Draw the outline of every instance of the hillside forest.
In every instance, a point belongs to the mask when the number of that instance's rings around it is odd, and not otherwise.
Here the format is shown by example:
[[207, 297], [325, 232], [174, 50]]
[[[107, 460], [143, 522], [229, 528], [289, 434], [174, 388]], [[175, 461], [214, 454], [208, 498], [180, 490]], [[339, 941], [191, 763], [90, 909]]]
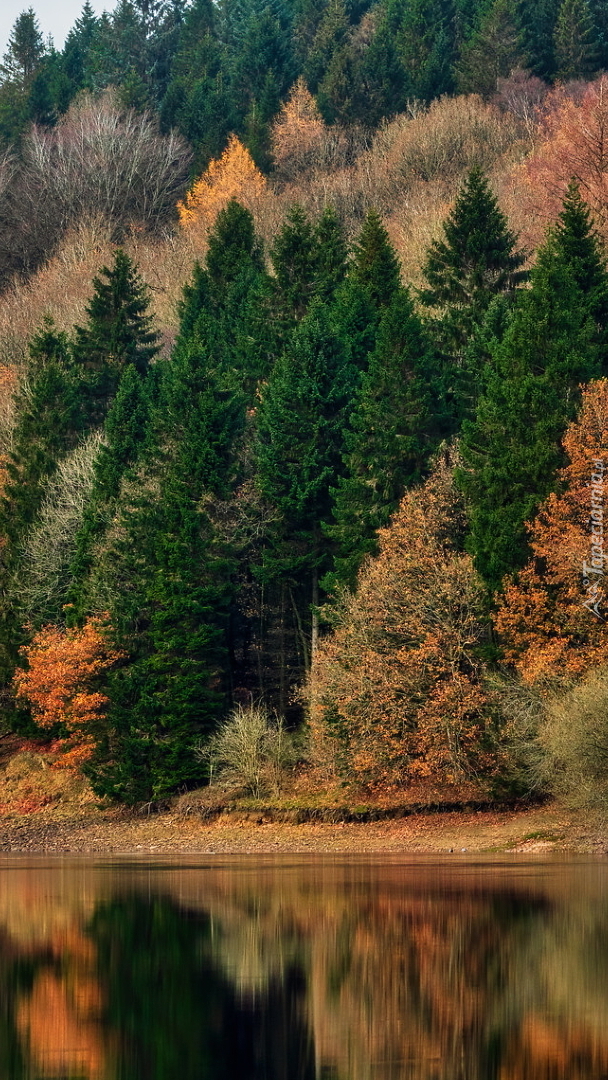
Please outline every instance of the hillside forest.
[[18, 16], [0, 66], [0, 686], [3, 731], [52, 749], [55, 767], [85, 774], [97, 795], [126, 804], [150, 804], [223, 778], [259, 797], [302, 777], [312, 786], [397, 794], [417, 784], [454, 785], [498, 798], [553, 792], [593, 805], [607, 799], [608, 687], [603, 495], [608, 459], [608, 12], [600, 0], [192, 0], [124, 0], [99, 18], [87, 2], [60, 52], [42, 38], [33, 8]]

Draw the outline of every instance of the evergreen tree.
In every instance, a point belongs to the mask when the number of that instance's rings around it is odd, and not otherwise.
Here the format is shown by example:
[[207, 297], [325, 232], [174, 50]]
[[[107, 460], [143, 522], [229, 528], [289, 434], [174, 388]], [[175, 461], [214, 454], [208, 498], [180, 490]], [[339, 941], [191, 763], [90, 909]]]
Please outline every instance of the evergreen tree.
[[107, 720], [99, 729], [96, 750], [89, 769], [95, 791], [129, 803], [162, 797], [184, 784], [202, 783], [205, 773], [194, 747], [208, 736], [226, 706], [227, 629], [230, 603], [232, 564], [224, 545], [217, 537], [210, 508], [214, 499], [227, 497], [234, 473], [234, 442], [242, 424], [243, 410], [241, 398], [212, 367], [208, 353], [198, 344], [180, 350], [170, 363], [164, 365], [155, 424], [155, 442], [137, 470], [123, 482], [118, 510], [118, 529], [114, 530], [100, 559], [117, 645], [128, 654], [128, 661], [112, 675], [108, 689], [110, 704]]
[[195, 265], [192, 283], [186, 285], [180, 309], [179, 347], [194, 337], [212, 348], [218, 364], [234, 371], [249, 396], [254, 395], [257, 380], [267, 375], [275, 342], [275, 329], [270, 319], [271, 297], [271, 284], [264, 267], [262, 246], [255, 233], [252, 214], [234, 199], [219, 214], [209, 235], [205, 268]]
[[560, 6], [555, 29], [554, 44], [557, 75], [561, 80], [582, 79], [589, 78], [597, 69], [598, 53], [593, 15], [588, 0], [562, 0]]
[[303, 652], [308, 653], [310, 639], [315, 650], [320, 575], [329, 569], [329, 545], [322, 529], [323, 522], [330, 520], [332, 500], [330, 490], [341, 471], [344, 429], [355, 387], [355, 375], [342, 342], [333, 331], [326, 309], [317, 301], [298, 327], [286, 351], [277, 362], [265, 389], [259, 411], [258, 470], [260, 489], [278, 513], [268, 541], [264, 570], [267, 579], [278, 579], [291, 590], [304, 618], [312, 607], [312, 634], [304, 635]]
[[344, 45], [349, 31], [349, 22], [344, 0], [329, 0], [308, 54], [304, 70], [304, 76], [309, 89], [313, 94], [317, 92], [325, 74], [329, 69], [333, 55]]
[[89, 0], [85, 0], [81, 13], [75, 22], [67, 37], [62, 55], [62, 64], [64, 73], [70, 85], [70, 98], [79, 90], [90, 87], [91, 83], [90, 58], [91, 50], [97, 33], [98, 21]]
[[560, 0], [538, 0], [533, 4], [520, 5], [520, 21], [524, 54], [527, 58], [527, 65], [533, 74], [545, 80], [551, 79], [555, 76], [556, 66], [554, 48], [554, 36]]
[[428, 101], [454, 90], [453, 66], [455, 59], [456, 33], [456, 14], [453, 0], [412, 0], [405, 7], [397, 41], [400, 57], [409, 78], [412, 95], [419, 100]]
[[93, 279], [94, 293], [86, 309], [88, 320], [84, 327], [76, 327], [73, 349], [74, 360], [79, 367], [88, 389], [87, 411], [89, 423], [94, 425], [103, 421], [108, 405], [115, 394], [122, 371], [131, 363], [140, 374], [145, 374], [151, 359], [158, 353], [158, 335], [153, 326], [153, 320], [149, 312], [149, 297], [148, 290], [131, 259], [120, 249], [115, 252], [113, 267], [102, 267], [99, 277]]
[[377, 530], [386, 525], [407, 487], [421, 479], [429, 456], [435, 448], [445, 425], [442, 409], [441, 381], [437, 358], [427, 338], [407, 292], [400, 288], [382, 316], [375, 349], [364, 372], [345, 435], [344, 475], [339, 480], [335, 493], [334, 522], [326, 531], [337, 543], [334, 578], [353, 588], [363, 556], [376, 550]]
[[599, 350], [603, 376], [608, 374], [608, 273], [602, 243], [593, 226], [591, 212], [582, 198], [576, 181], [570, 182], [554, 232], [556, 256], [561, 258], [573, 277], [582, 294], [584, 303], [596, 329], [595, 339]]
[[504, 576], [523, 566], [529, 556], [526, 527], [540, 502], [552, 490], [555, 474], [563, 460], [559, 442], [577, 404], [579, 384], [597, 376], [599, 364], [593, 340], [594, 329], [580, 291], [564, 263], [552, 237], [541, 251], [532, 276], [532, 288], [523, 295], [501, 343], [495, 345], [494, 366], [474, 422], [464, 424], [462, 445], [465, 467], [460, 478], [470, 506], [470, 546], [478, 571], [492, 590], [500, 589]]
[[314, 228], [314, 238], [316, 242], [313, 291], [315, 297], [325, 303], [331, 302], [334, 298], [337, 290], [346, 277], [348, 250], [343, 226], [331, 206], [326, 207]]
[[252, 213], [233, 199], [220, 212], [209, 234], [206, 264], [211, 290], [219, 301], [241, 273], [246, 263], [259, 272], [265, 268], [261, 243], [256, 236]]
[[31, 80], [45, 53], [45, 45], [34, 10], [30, 8], [19, 15], [13, 27], [9, 40], [7, 50], [0, 65], [0, 82], [12, 82], [20, 86], [24, 86]]
[[518, 18], [518, 7], [515, 0], [494, 0], [492, 6], [484, 13], [478, 29], [462, 48], [460, 59], [456, 67], [458, 88], [463, 93], [478, 93], [487, 98], [496, 92], [498, 79], [508, 77], [514, 69], [525, 66]]
[[444, 238], [433, 242], [427, 256], [424, 273], [428, 286], [421, 294], [422, 302], [440, 312], [441, 320], [437, 326], [439, 338], [446, 349], [454, 356], [459, 355], [477, 327], [494, 296], [515, 289], [527, 276], [521, 269], [525, 256], [514, 248], [516, 241], [482, 171], [477, 167], [472, 169], [443, 228]]
[[283, 225], [276, 237], [270, 253], [275, 277], [275, 287], [279, 308], [284, 319], [299, 320], [304, 316], [313, 297], [315, 288], [315, 240], [314, 229], [303, 209], [299, 206], [294, 206], [289, 212]]
[[398, 259], [390, 243], [387, 232], [377, 212], [371, 209], [367, 215], [362, 229], [354, 246], [352, 262], [349, 271], [349, 279], [365, 288], [375, 306], [382, 308], [389, 304], [400, 285], [400, 268]]
[[79, 382], [70, 362], [69, 345], [66, 335], [58, 332], [49, 319], [31, 341], [27, 379], [16, 401], [17, 417], [12, 450], [6, 467], [7, 480], [0, 504], [0, 535], [4, 538], [0, 550], [0, 586], [4, 599], [0, 609], [0, 681], [4, 684], [12, 675], [17, 658], [18, 648], [23, 641], [23, 631], [19, 624], [17, 572], [22, 541], [28, 528], [35, 519], [44, 493], [44, 483], [55, 471], [59, 459], [75, 446], [83, 429]]

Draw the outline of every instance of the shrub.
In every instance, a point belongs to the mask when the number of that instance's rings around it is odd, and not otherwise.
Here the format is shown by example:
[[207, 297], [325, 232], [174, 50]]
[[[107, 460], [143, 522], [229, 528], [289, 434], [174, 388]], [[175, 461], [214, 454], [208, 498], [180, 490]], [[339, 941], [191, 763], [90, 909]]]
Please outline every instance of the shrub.
[[287, 732], [281, 717], [271, 717], [262, 705], [242, 706], [238, 705], [231, 713], [205, 747], [198, 748], [198, 755], [209, 762], [210, 781], [217, 777], [223, 781], [240, 785], [256, 799], [265, 793], [279, 794], [287, 766], [295, 760], [294, 738]]
[[546, 786], [556, 795], [560, 795], [573, 805], [587, 807], [608, 808], [608, 665], [590, 671], [584, 679], [565, 693], [555, 694], [546, 704], [544, 720], [539, 733], [539, 741], [544, 752], [542, 762]]

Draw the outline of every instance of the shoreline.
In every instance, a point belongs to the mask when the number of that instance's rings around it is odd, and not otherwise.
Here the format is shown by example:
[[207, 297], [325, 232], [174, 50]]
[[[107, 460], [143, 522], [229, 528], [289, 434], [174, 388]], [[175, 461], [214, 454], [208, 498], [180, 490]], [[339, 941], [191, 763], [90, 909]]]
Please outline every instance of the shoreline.
[[527, 808], [418, 813], [386, 820], [361, 823], [278, 823], [254, 814], [227, 814], [209, 823], [199, 817], [168, 812], [143, 816], [128, 815], [123, 811], [95, 811], [67, 817], [54, 811], [23, 815], [12, 814], [0, 817], [0, 854], [58, 855], [119, 854], [187, 855], [294, 854], [373, 854], [377, 853], [444, 854], [545, 854], [558, 853], [608, 855], [608, 831], [586, 811], [573, 811], [555, 804]]

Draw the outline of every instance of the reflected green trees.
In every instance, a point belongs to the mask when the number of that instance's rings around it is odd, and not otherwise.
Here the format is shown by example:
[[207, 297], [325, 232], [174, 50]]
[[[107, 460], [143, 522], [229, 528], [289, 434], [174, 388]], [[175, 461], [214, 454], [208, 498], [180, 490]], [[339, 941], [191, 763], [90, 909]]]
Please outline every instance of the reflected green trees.
[[0, 870], [0, 1080], [597, 1080], [608, 1073], [608, 870], [598, 863], [525, 867], [408, 866], [314, 860], [299, 866], [279, 861], [260, 864], [237, 862], [186, 868], [65, 866], [60, 870], [19, 867], [19, 872]]

